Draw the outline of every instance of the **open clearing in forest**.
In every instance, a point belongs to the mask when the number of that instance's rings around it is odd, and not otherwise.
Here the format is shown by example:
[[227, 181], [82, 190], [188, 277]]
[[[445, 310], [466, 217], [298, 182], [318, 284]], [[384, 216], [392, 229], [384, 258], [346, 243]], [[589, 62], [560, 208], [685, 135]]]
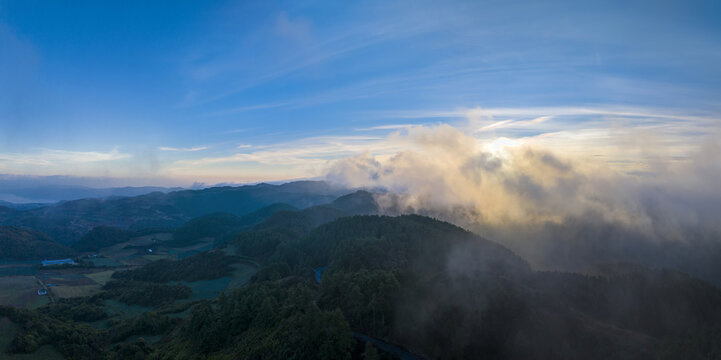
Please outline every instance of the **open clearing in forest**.
[[[182, 247], [171, 247], [166, 244], [173, 238], [171, 233], [158, 233], [154, 234], [133, 238], [125, 242], [116, 244], [102, 249], [98, 252], [100, 258], [90, 259], [95, 265], [120, 266], [126, 265], [133, 266], [141, 266], [157, 260], [164, 259], [176, 260], [184, 258], [212, 248], [213, 244], [213, 238], [206, 238], [202, 239], [197, 243], [190, 246]], [[152, 253], [148, 252], [148, 249], [152, 249]]]
[[46, 285], [53, 284], [47, 288], [55, 295], [60, 298], [65, 298], [85, 296], [89, 296], [98, 293], [101, 287], [93, 280], [84, 274], [72, 273], [68, 274], [54, 274], [40, 275], [38, 276]]
[[65, 298], [89, 296], [99, 293], [103, 285], [109, 281], [115, 270], [107, 270], [92, 272], [85, 272], [89, 270], [71, 268], [46, 273], [37, 276], [44, 284], [49, 285], [48, 288], [54, 295], [60, 298]]
[[257, 273], [258, 269], [256, 265], [246, 262], [242, 262], [234, 265], [233, 266], [235, 269], [232, 274], [232, 278], [226, 288], [226, 292], [236, 288], [237, 288], [245, 284]]
[[89, 278], [101, 286], [106, 284], [111, 278], [115, 270], [106, 270], [108, 271], [94, 272], [96, 273], [85, 274], [85, 276]]
[[99, 293], [101, 290], [101, 286], [96, 284], [91, 285], [69, 286], [60, 286], [48, 288], [53, 292], [53, 294], [60, 298], [70, 298], [75, 297], [90, 296]]

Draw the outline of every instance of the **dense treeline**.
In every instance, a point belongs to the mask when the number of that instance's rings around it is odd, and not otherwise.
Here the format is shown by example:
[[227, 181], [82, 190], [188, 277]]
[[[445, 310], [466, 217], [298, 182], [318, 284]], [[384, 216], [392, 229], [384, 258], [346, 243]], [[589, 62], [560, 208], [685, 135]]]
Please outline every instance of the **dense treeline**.
[[0, 259], [25, 260], [31, 260], [61, 258], [73, 257], [77, 253], [72, 249], [52, 241], [49, 237], [41, 232], [23, 229], [11, 226], [0, 226]]
[[11, 321], [19, 327], [18, 333], [12, 341], [8, 350], [12, 353], [29, 353], [46, 344], [51, 344], [68, 359], [103, 359], [103, 346], [105, 342], [103, 335], [94, 330], [90, 325], [59, 320], [32, 310], [18, 309], [4, 306], [0, 306], [0, 315], [8, 317]]
[[183, 326], [178, 337], [163, 347], [160, 358], [165, 359], [193, 359], [209, 354], [214, 354], [214, 358], [229, 359], [245, 358], [256, 359], [279, 359], [284, 358], [307, 359], [350, 359], [355, 342], [352, 337], [349, 327], [340, 311], [323, 311], [318, 309], [313, 302], [315, 291], [302, 277], [280, 281], [269, 281], [253, 284], [239, 289], [229, 296], [222, 296], [213, 304], [202, 304], [195, 309], [191, 317]]
[[[526, 262], [506, 248], [452, 225], [421, 216], [361, 216], [345, 218], [314, 228], [314, 222], [333, 214], [317, 207], [313, 214], [326, 214], [315, 218], [304, 212], [278, 213], [251, 230], [239, 234], [232, 243], [241, 255], [255, 257], [263, 266], [248, 284], [214, 300], [183, 304], [173, 302], [190, 295], [190, 288], [161, 282], [220, 276], [236, 260], [218, 251], [200, 254], [180, 261], [158, 261], [137, 270], [118, 273], [115, 280], [108, 282], [103, 293], [82, 301], [56, 304], [26, 315], [34, 325], [19, 332], [14, 349], [32, 348], [50, 342], [65, 354], [80, 354], [78, 358], [93, 358], [97, 349], [109, 350], [108, 358], [194, 359], [279, 358], [316, 359], [366, 359], [391, 356], [363, 342], [372, 337], [428, 358], [551, 359], [586, 359], [631, 358], [636, 359], [721, 358], [721, 289], [677, 272], [617, 264], [604, 265], [594, 276], [565, 273], [532, 271]], [[92, 313], [98, 299], [112, 298], [131, 304], [160, 307], [136, 319], [107, 321], [117, 336], [71, 324], [69, 340], [56, 339], [55, 329], [69, 324], [84, 307]], [[141, 341], [112, 345], [135, 334], [147, 335], [152, 333], [167, 335], [157, 346]], [[193, 308], [189, 318], [181, 322], [160, 315]], [[53, 325], [45, 329], [31, 317], [48, 318]], [[313, 269], [327, 266], [317, 284]]]
[[303, 237], [306, 224], [301, 224], [293, 231], [293, 221], [286, 221], [285, 234], [280, 226], [239, 234], [235, 243], [241, 254], [255, 256], [269, 264], [254, 277], [256, 282], [271, 281], [294, 275], [311, 275], [311, 268], [329, 265], [323, 276], [316, 304], [325, 311], [340, 309], [352, 329], [401, 344], [431, 358], [468, 358], [482, 354], [490, 358], [606, 358], [620, 355], [635, 358], [671, 357], [682, 353], [686, 357], [716, 354], [712, 339], [717, 339], [717, 324], [721, 323], [721, 300], [718, 289], [707, 283], [671, 271], [651, 271], [640, 267], [633, 272], [599, 277], [558, 273], [533, 273], [525, 262], [504, 248], [449, 224], [418, 216], [391, 217], [370, 217], [344, 218], [311, 231]]
[[278, 256], [278, 245], [287, 246], [294, 243], [299, 239], [320, 225], [333, 221], [356, 211], [360, 212], [367, 211], [370, 205], [367, 204], [369, 194], [364, 192], [359, 192], [342, 197], [330, 205], [316, 206], [299, 211], [280, 211], [254, 227], [252, 231], [246, 231], [236, 234], [232, 242], [237, 248], [239, 253], [245, 256], [249, 256], [263, 260], [267, 260], [272, 255]]
[[107, 283], [103, 286], [104, 291], [103, 296], [106, 298], [113, 298], [130, 305], [153, 306], [157, 306], [171, 303], [176, 300], [185, 299], [191, 296], [192, 290], [188, 287], [181, 284], [175, 284], [171, 285], [129, 280], [114, 280]]
[[261, 184], [233, 187], [228, 186], [193, 190], [176, 191], [165, 194], [156, 192], [138, 196], [101, 199], [85, 199], [66, 201], [40, 208], [23, 211], [0, 211], [0, 224], [26, 227], [38, 230], [48, 234], [55, 240], [63, 244], [71, 244], [79, 239], [92, 228], [101, 225], [107, 225], [130, 229], [142, 229], [151, 227], [176, 228], [193, 218], [212, 213], [223, 212], [238, 215], [248, 214], [275, 203], [282, 202], [300, 208], [327, 203], [349, 191], [318, 181], [299, 181], [280, 185]]
[[289, 243], [301, 235], [296, 230], [280, 227], [274, 228], [242, 232], [236, 235], [232, 243], [237, 249], [238, 253], [247, 256], [262, 260], [265, 260], [276, 253], [277, 247], [282, 243]]
[[164, 259], [152, 262], [140, 268], [114, 273], [112, 278], [121, 279], [154, 282], [162, 283], [172, 281], [186, 281], [191, 282], [201, 280], [210, 280], [230, 275], [233, 270], [232, 264], [238, 261], [235, 257], [227, 255], [221, 251], [210, 251], [197, 254], [177, 261]]
[[191, 245], [202, 238], [209, 237], [214, 238], [219, 237], [229, 232], [236, 230], [240, 230], [244, 225], [240, 217], [229, 213], [213, 213], [196, 218], [189, 221], [175, 230], [173, 234], [173, 239], [165, 244], [179, 247]]
[[[10, 353], [30, 353], [47, 344], [52, 345], [66, 358], [72, 360], [125, 359], [129, 358], [144, 359], [152, 352], [152, 348], [142, 341], [137, 341], [133, 343], [120, 343], [132, 336], [139, 335], [145, 336], [166, 334], [176, 326], [180, 320], [159, 315], [154, 312], [147, 312], [133, 319], [121, 320], [110, 320], [108, 329], [97, 330], [86, 324], [74, 322], [52, 316], [46, 311], [37, 311], [0, 306], [0, 316], [6, 316], [20, 329], [10, 344]], [[140, 357], [126, 357], [130, 354], [136, 354]], [[86, 300], [81, 299], [75, 305]]]
[[287, 204], [281, 203], [276, 203], [247, 214], [239, 216], [231, 213], [215, 213], [202, 216], [191, 220], [184, 224], [174, 231], [173, 240], [166, 244], [174, 246], [187, 246], [207, 237], [213, 238], [219, 243], [224, 242], [226, 237], [230, 237], [241, 230], [245, 230], [256, 224], [270, 217], [280, 211], [297, 211], [297, 208]]
[[318, 226], [348, 215], [348, 213], [330, 206], [324, 205], [319, 205], [299, 211], [280, 211], [254, 227], [255, 230], [274, 229], [280, 229], [291, 230], [299, 234], [304, 234], [308, 232], [312, 229]]
[[126, 340], [128, 338], [135, 335], [142, 335], [144, 336], [167, 333], [175, 327], [181, 320], [177, 318], [173, 318], [161, 315], [154, 311], [150, 311], [133, 318], [123, 320], [111, 319], [108, 322], [109, 327], [108, 332], [108, 340], [111, 344]]
[[92, 251], [97, 251], [103, 248], [128, 241], [132, 236], [137, 236], [134, 231], [127, 230], [109, 226], [97, 226], [84, 235], [82, 238], [71, 246], [81, 252]]
[[59, 299], [37, 310], [44, 314], [57, 319], [72, 321], [80, 321], [91, 322], [107, 318], [109, 314], [103, 309], [102, 299], [99, 297], [83, 297], [77, 298]]

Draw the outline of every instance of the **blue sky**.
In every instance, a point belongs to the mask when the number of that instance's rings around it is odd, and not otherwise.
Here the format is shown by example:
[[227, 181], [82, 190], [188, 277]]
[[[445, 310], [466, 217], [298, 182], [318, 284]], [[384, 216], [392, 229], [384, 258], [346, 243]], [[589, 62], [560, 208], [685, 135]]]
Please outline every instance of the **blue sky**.
[[656, 133], [655, 142], [682, 158], [696, 142], [717, 134], [721, 102], [721, 3], [714, 1], [528, 1], [411, 2], [267, 1], [0, 1], [0, 174], [62, 175], [127, 179], [127, 184], [189, 184], [193, 182], [244, 182], [321, 176], [332, 161], [366, 152], [381, 156], [403, 151], [403, 142], [397, 140], [409, 126], [449, 124], [482, 141], [544, 139], [546, 145], [560, 151], [588, 150], [590, 156], [603, 156], [607, 162], [625, 162], [617, 141], [609, 151], [610, 136]]

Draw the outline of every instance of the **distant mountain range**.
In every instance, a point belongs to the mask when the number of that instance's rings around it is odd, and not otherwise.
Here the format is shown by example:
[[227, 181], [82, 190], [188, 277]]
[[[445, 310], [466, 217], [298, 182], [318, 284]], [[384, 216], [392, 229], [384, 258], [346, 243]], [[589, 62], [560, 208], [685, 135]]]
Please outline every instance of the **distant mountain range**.
[[[381, 209], [376, 201], [378, 194], [338, 187], [322, 181], [298, 181], [279, 185], [265, 184], [215, 187], [198, 190], [155, 192], [137, 196], [82, 199], [49, 204], [0, 205], [0, 225], [13, 226], [42, 232], [57, 243], [77, 249], [74, 244], [97, 226], [110, 226], [117, 229], [136, 231], [151, 228], [162, 228], [169, 232], [176, 232], [177, 242], [194, 241], [200, 237], [209, 235], [224, 237], [256, 225], [261, 228], [286, 227], [308, 230], [319, 225], [345, 216], [367, 214], [402, 214], [401, 208], [392, 206]], [[714, 237], [706, 239], [688, 231], [685, 242], [660, 242], [619, 225], [597, 221], [567, 221], [561, 224], [548, 224], [534, 228], [516, 228], [506, 230], [516, 232], [516, 241], [482, 229], [475, 229], [477, 233], [487, 235], [522, 256], [538, 269], [586, 272], [596, 264], [617, 261], [635, 262], [652, 268], [667, 268], [676, 269], [721, 286], [721, 246]], [[452, 215], [418, 209], [417, 213], [451, 221], [464, 225]]]
[[124, 197], [141, 195], [153, 192], [168, 192], [182, 190], [182, 188], [148, 187], [128, 187], [106, 188], [94, 188], [82, 186], [56, 186], [29, 187], [10, 189], [4, 189], [0, 190], [0, 205], [4, 206], [8, 203], [12, 204], [16, 207], [27, 204], [38, 203], [50, 203], [88, 198]]
[[28, 204], [42, 204], [87, 198], [99, 198], [123, 196], [136, 196], [158, 191], [165, 192], [183, 190], [183, 188], [177, 187], [149, 186], [119, 186], [118, 180], [106, 178], [89, 178], [69, 176], [37, 176], [0, 174], [0, 206], [21, 208]]
[[[62, 336], [43, 336], [44, 344], [52, 344], [70, 358], [97, 358], [101, 352], [122, 350], [105, 343], [106, 335], [117, 330], [86, 330], [76, 337], [63, 335], [80, 319], [58, 316], [52, 309], [84, 314], [93, 309], [103, 318], [103, 297], [115, 297], [130, 305], [134, 299], [152, 299], [183, 287], [167, 281], [197, 281], [199, 273], [229, 276], [217, 262], [250, 261], [257, 270], [243, 287], [207, 303], [179, 303], [161, 311], [194, 308], [186, 319], [171, 320], [157, 329], [134, 327], [125, 335], [163, 335], [163, 341], [142, 346], [156, 349], [160, 359], [189, 359], [212, 356], [227, 358], [314, 358], [321, 349], [327, 358], [375, 358], [368, 347], [353, 349], [354, 339], [400, 349], [395, 355], [427, 358], [594, 359], [716, 358], [721, 340], [721, 289], [705, 281], [720, 283], [718, 247], [677, 244], [654, 247], [616, 227], [594, 227], [594, 223], [568, 223], [554, 225], [552, 238], [535, 237], [525, 245], [543, 246], [549, 259], [556, 259], [556, 269], [573, 272], [541, 271], [512, 248], [446, 222], [420, 215], [382, 216], [376, 193], [337, 187], [322, 181], [300, 181], [277, 185], [266, 184], [151, 193], [137, 196], [83, 199], [21, 209], [0, 206], [0, 260], [23, 260], [67, 257], [106, 250], [144, 234], [173, 233], [163, 246], [183, 248], [206, 243], [210, 252], [176, 261], [160, 260], [112, 278], [116, 287], [105, 287], [100, 294], [25, 314], [0, 305], [0, 313], [29, 333], [52, 329]], [[160, 324], [159, 312], [132, 321]], [[81, 354], [81, 344], [94, 344], [93, 352]], [[15, 351], [33, 352], [32, 343]], [[47, 321], [33, 322], [43, 316]]]
[[16, 203], [5, 201], [0, 200], [0, 207], [4, 207], [15, 210], [25, 210], [37, 208], [47, 206], [51, 204], [52, 203]]
[[[94, 227], [104, 225], [127, 229], [139, 229], [151, 227], [160, 227], [175, 228], [196, 217], [218, 212], [242, 215], [258, 210], [274, 203], [284, 203], [297, 208], [305, 208], [330, 202], [342, 195], [348, 194], [350, 190], [317, 181], [299, 181], [280, 185], [262, 184], [233, 187], [228, 186], [203, 189], [164, 192], [158, 191], [131, 197], [118, 197], [90, 198], [60, 202], [52, 205], [22, 209], [0, 206], [0, 224], [18, 226], [42, 231], [58, 242], [68, 244], [75, 242]], [[127, 188], [137, 190], [142, 188]]]

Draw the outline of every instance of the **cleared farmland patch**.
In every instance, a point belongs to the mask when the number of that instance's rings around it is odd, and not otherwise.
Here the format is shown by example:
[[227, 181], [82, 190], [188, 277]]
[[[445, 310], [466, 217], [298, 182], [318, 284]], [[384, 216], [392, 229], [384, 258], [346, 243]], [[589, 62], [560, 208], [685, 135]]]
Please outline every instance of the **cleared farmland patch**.
[[91, 285], [69, 286], [62, 286], [52, 287], [51, 290], [57, 297], [62, 298], [70, 298], [75, 297], [90, 296], [99, 293], [101, 290], [101, 286], [96, 284]]
[[20, 308], [36, 308], [44, 305], [50, 302], [48, 296], [39, 296], [36, 291], [42, 287], [34, 276], [7, 276], [5, 277], [0, 277], [0, 305], [8, 305]]
[[100, 285], [104, 285], [111, 279], [112, 275], [115, 271], [116, 270], [106, 270], [108, 271], [104, 271], [87, 274], [83, 275], [89, 278], [96, 283]]

